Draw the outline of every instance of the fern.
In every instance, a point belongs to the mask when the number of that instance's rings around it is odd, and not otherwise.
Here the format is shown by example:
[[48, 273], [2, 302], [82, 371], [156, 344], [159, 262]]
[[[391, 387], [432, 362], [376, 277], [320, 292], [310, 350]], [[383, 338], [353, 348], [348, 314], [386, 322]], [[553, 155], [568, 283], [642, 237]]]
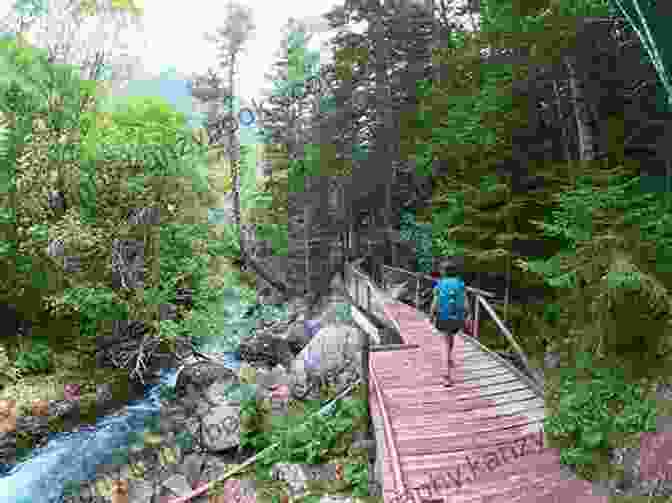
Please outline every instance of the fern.
[[8, 157], [10, 150], [10, 134], [9, 129], [1, 125], [0, 126], [0, 165], [6, 165], [9, 161]]

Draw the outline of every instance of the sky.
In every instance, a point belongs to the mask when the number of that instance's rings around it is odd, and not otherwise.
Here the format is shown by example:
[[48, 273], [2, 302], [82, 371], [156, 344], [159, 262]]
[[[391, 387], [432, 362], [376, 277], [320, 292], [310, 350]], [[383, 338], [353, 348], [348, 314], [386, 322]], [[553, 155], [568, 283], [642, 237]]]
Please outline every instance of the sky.
[[[129, 49], [142, 57], [145, 71], [155, 75], [174, 66], [180, 74], [204, 73], [209, 66], [216, 66], [216, 50], [213, 44], [204, 39], [203, 33], [213, 33], [226, 16], [227, 0], [136, 0], [144, 9], [144, 31], [140, 38], [128, 37]], [[251, 7], [257, 27], [246, 46], [246, 52], [240, 66], [240, 75], [237, 83], [241, 93], [240, 98], [246, 101], [252, 98], [258, 101], [263, 94], [262, 89], [270, 86], [264, 79], [264, 73], [270, 71], [279, 47], [283, 26], [289, 18], [318, 20], [320, 15], [342, 2], [338, 0], [239, 0], [245, 5]], [[321, 35], [314, 35], [313, 48], [317, 49], [331, 36], [328, 32]], [[16, 0], [0, 0], [0, 16], [4, 16]], [[321, 53], [327, 58], [329, 52], [325, 50]]]
[[[128, 41], [131, 51], [136, 52], [143, 60], [145, 70], [150, 73], [157, 74], [174, 66], [179, 73], [205, 72], [209, 66], [216, 66], [216, 50], [214, 45], [203, 38], [203, 33], [213, 33], [226, 15], [226, 2], [219, 0], [171, 0], [142, 0], [138, 3], [144, 7], [144, 31], [140, 39], [130, 36]], [[242, 0], [243, 4], [251, 8], [257, 28], [246, 46], [245, 56], [240, 65], [239, 89], [245, 90], [243, 98], [254, 98], [258, 100], [262, 95], [262, 89], [268, 86], [264, 80], [264, 73], [270, 70], [280, 43], [282, 28], [290, 16], [300, 19], [316, 18], [338, 4], [338, 0], [293, 0], [288, 2], [263, 0]], [[0, 0], [0, 16], [5, 16], [15, 0]], [[320, 41], [316, 40], [315, 48], [319, 48]]]
[[[204, 33], [213, 33], [226, 17], [227, 0], [135, 0], [144, 9], [143, 30], [139, 36], [131, 31], [124, 39], [128, 44], [130, 52], [140, 57], [146, 74], [140, 78], [140, 86], [146, 79], [147, 74], [155, 76], [173, 67], [180, 75], [190, 75], [194, 73], [205, 73], [208, 67], [217, 67], [216, 46], [204, 39]], [[343, 0], [238, 0], [252, 9], [256, 28], [247, 44], [240, 65], [236, 85], [237, 93], [242, 102], [261, 101], [265, 90], [272, 84], [264, 79], [264, 74], [270, 72], [279, 50], [283, 27], [290, 17], [311, 21], [315, 27], [321, 16]], [[314, 35], [310, 48], [317, 49], [335, 33], [325, 31]], [[0, 17], [4, 17], [15, 0], [0, 0]], [[326, 64], [330, 52], [326, 49], [320, 52]], [[364, 26], [351, 26], [352, 31], [360, 31]], [[320, 22], [327, 29], [326, 19]]]
[[[213, 33], [226, 15], [226, 2], [219, 0], [190, 0], [186, 2], [159, 0], [144, 0], [145, 18], [145, 35], [147, 46], [142, 55], [146, 70], [155, 73], [174, 65], [180, 73], [203, 72], [210, 66], [216, 66], [216, 48], [203, 38], [203, 33]], [[264, 81], [264, 73], [270, 71], [279, 47], [282, 28], [290, 16], [301, 18], [323, 14], [340, 2], [336, 0], [293, 0], [288, 2], [263, 0], [244, 0], [244, 4], [252, 9], [257, 28], [246, 46], [245, 56], [241, 62], [238, 87], [244, 94], [241, 98], [260, 98], [262, 88], [269, 86]]]

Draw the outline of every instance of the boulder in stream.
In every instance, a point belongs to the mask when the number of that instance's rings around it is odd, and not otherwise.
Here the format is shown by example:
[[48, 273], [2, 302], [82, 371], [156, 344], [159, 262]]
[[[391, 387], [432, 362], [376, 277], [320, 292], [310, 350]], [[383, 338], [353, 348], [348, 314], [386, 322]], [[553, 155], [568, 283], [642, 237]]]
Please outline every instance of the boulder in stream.
[[293, 356], [289, 343], [284, 339], [264, 333], [257, 332], [241, 341], [239, 349], [242, 360], [255, 364], [272, 368], [279, 364], [288, 367], [291, 363]]
[[179, 372], [176, 381], [176, 395], [181, 398], [190, 395], [196, 395], [192, 398], [203, 396], [204, 398], [209, 388], [216, 383], [221, 383], [224, 387], [239, 382], [235, 372], [222, 364], [215, 361], [207, 360], [188, 364], [183, 367]]

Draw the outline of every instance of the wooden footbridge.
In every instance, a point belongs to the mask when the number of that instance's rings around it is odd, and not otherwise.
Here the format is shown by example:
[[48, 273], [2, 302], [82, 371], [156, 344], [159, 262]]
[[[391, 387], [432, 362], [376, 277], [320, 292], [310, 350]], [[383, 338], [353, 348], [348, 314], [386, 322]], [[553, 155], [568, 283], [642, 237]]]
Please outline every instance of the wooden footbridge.
[[[399, 333], [404, 344], [384, 345], [374, 337], [369, 358], [370, 407], [377, 444], [377, 469], [385, 503], [419, 502], [430, 503], [494, 503], [607, 502], [607, 496], [597, 494], [594, 485], [578, 478], [560, 464], [558, 448], [547, 447], [543, 431], [544, 407], [543, 386], [507, 361], [478, 342], [477, 338], [461, 333], [455, 337], [453, 387], [444, 388], [440, 375], [445, 373], [441, 356], [441, 340], [426, 314], [415, 307], [394, 299], [368, 277], [356, 262], [346, 266], [346, 283], [350, 296], [356, 305]], [[473, 288], [466, 288], [474, 310], [476, 337], [481, 306], [489, 314], [517, 352], [524, 366], [529, 366], [521, 349], [484, 297], [493, 295]], [[415, 286], [416, 305], [420, 305], [421, 283], [432, 279], [403, 270], [406, 274], [407, 286]], [[395, 273], [394, 268], [384, 267], [388, 272]]]

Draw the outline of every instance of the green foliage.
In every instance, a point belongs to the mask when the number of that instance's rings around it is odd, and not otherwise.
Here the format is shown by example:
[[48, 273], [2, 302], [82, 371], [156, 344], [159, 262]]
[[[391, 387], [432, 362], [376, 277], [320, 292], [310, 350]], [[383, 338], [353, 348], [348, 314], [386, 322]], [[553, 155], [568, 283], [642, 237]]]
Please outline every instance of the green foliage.
[[184, 114], [176, 111], [174, 107], [161, 98], [151, 97], [130, 97], [123, 103], [118, 103], [113, 110], [105, 115], [108, 119], [105, 126], [94, 132], [105, 137], [108, 144], [126, 145], [131, 144], [141, 145], [150, 144], [166, 144], [174, 143], [180, 138], [179, 132], [185, 128], [187, 120]]
[[335, 306], [334, 311], [338, 320], [342, 322], [352, 322], [352, 312], [350, 304], [346, 303], [340, 303]]
[[672, 65], [669, 55], [670, 46], [666, 30], [666, 25], [659, 14], [657, 7], [659, 2], [654, 1], [612, 0], [610, 3], [627, 22], [630, 29], [634, 30], [637, 34], [647, 55], [656, 70], [659, 80], [667, 96], [667, 111], [672, 110], [672, 87], [670, 69]]
[[271, 418], [271, 428], [262, 430], [263, 416], [266, 412], [261, 407], [255, 397], [241, 404], [241, 429], [241, 445], [251, 447], [258, 451], [279, 441], [281, 445], [259, 460], [256, 465], [258, 477], [269, 480], [271, 467], [278, 462], [303, 463], [316, 464], [324, 462], [330, 454], [338, 454], [340, 438], [353, 431], [353, 426], [362, 420], [366, 414], [366, 403], [359, 399], [337, 401], [331, 412], [327, 415], [316, 414], [323, 404], [310, 402], [305, 404], [305, 413], [300, 415], [290, 415]]
[[89, 318], [98, 320], [105, 319], [117, 319], [129, 315], [122, 305], [117, 304], [118, 295], [111, 288], [105, 287], [92, 288], [90, 287], [75, 287], [65, 289], [60, 297], [48, 300], [48, 307], [53, 309], [55, 314], [59, 314], [65, 311], [65, 307], [71, 307], [76, 311], [83, 312]]
[[16, 0], [12, 7], [20, 16], [25, 17], [37, 17], [45, 14], [48, 10], [46, 0]]
[[599, 367], [593, 365], [593, 357], [588, 353], [580, 353], [576, 363], [576, 368], [562, 368], [557, 413], [544, 419], [544, 430], [549, 434], [568, 443], [561, 451], [561, 463], [569, 465], [591, 465], [593, 458], [591, 452], [595, 449], [608, 448], [613, 434], [636, 433], [642, 431], [656, 431], [656, 408], [654, 402], [643, 400], [642, 389], [637, 385], [626, 382], [622, 369], [612, 366]]
[[278, 224], [262, 223], [255, 226], [255, 231], [259, 239], [269, 242], [275, 256], [287, 256], [289, 247], [288, 232], [288, 225]]
[[432, 252], [435, 257], [460, 255], [464, 253], [464, 247], [450, 236], [450, 230], [458, 226], [463, 225], [465, 217], [465, 197], [463, 192], [455, 191], [442, 191], [437, 194], [435, 204], [439, 207], [432, 211]]
[[369, 496], [369, 467], [367, 463], [361, 462], [356, 463], [349, 463], [345, 465], [344, 474], [345, 480], [349, 483], [352, 488], [352, 494], [356, 497], [364, 497]]
[[47, 371], [51, 368], [50, 351], [48, 343], [46, 340], [33, 337], [30, 343], [30, 350], [21, 352], [17, 356], [15, 363], [15, 367], [25, 375], [31, 373], [38, 373]]
[[[2, 113], [1, 170], [3, 186], [8, 189], [18, 178], [44, 180], [44, 173], [56, 165], [70, 210], [56, 221], [44, 209], [44, 195], [35, 184], [23, 182], [16, 198], [3, 197], [3, 230], [13, 227], [17, 232], [3, 234], [3, 255], [10, 258], [20, 278], [11, 285], [10, 297], [17, 296], [22, 284], [28, 282], [36, 288], [49, 284], [57, 285], [41, 294], [40, 304], [32, 309], [50, 309], [53, 316], [77, 315], [80, 319], [80, 335], [91, 339], [99, 333], [101, 321], [128, 318], [131, 314], [154, 330], [155, 334], [169, 343], [179, 334], [223, 333], [226, 321], [217, 299], [222, 293], [220, 287], [211, 285], [210, 258], [231, 253], [215, 240], [207, 223], [194, 223], [187, 210], [208, 201], [206, 151], [195, 142], [183, 116], [161, 99], [148, 97], [130, 99], [112, 111], [101, 111], [97, 103], [84, 105], [84, 101], [96, 97], [96, 83], [79, 80], [71, 67], [48, 64], [45, 51], [19, 47], [12, 39], [0, 41], [0, 109]], [[109, 264], [112, 238], [129, 236], [126, 218], [129, 209], [159, 204], [162, 225], [145, 233], [144, 237], [151, 246], [146, 268], [152, 273], [142, 292], [117, 291], [107, 287], [109, 277], [104, 264]], [[49, 239], [61, 237], [69, 248], [84, 258], [84, 271], [68, 277], [61, 283], [52, 281], [54, 273], [65, 279], [57, 266], [48, 262], [50, 278], [34, 266], [45, 263], [43, 251]], [[194, 310], [183, 324], [155, 320], [156, 304], [170, 302], [177, 286], [191, 288], [194, 292]], [[51, 133], [68, 135], [64, 144], [48, 139]], [[19, 171], [17, 159], [28, 151], [34, 158], [27, 157]], [[43, 124], [36, 129], [36, 118]], [[34, 365], [25, 356], [26, 365]]]
[[417, 267], [418, 270], [425, 273], [431, 273], [433, 264], [432, 245], [432, 224], [418, 223], [413, 214], [407, 211], [402, 213], [401, 217], [400, 232], [401, 238], [412, 243], [415, 247], [416, 251]]
[[166, 401], [171, 401], [177, 398], [176, 392], [176, 388], [174, 386], [162, 385], [159, 390], [159, 396], [161, 400]]

